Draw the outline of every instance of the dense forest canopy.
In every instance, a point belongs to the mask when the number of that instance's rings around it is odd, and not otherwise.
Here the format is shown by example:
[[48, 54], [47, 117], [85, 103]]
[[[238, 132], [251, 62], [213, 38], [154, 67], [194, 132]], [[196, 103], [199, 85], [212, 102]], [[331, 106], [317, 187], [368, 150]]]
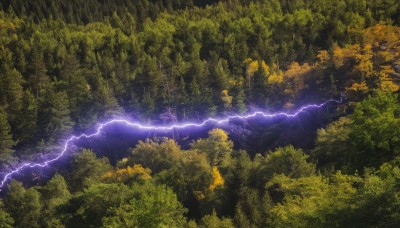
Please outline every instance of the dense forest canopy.
[[396, 227], [400, 225], [400, 162], [400, 97], [400, 2], [393, 0], [288, 0], [238, 0], [202, 1], [129, 0], [49, 1], [5, 0], [0, 2], [0, 169], [5, 172], [23, 161], [46, 157], [45, 151], [59, 150], [57, 146], [66, 136], [83, 132], [98, 122], [117, 116], [131, 116], [146, 123], [166, 124], [246, 113], [258, 110], [291, 112], [302, 105], [342, 96], [343, 104], [327, 107], [299, 118], [293, 124], [280, 120], [272, 120], [266, 124], [248, 123], [225, 129], [211, 129], [206, 137], [186, 139], [181, 132], [173, 132], [172, 138], [158, 137], [150, 133], [129, 149], [114, 153], [117, 140], [106, 141], [92, 148], [83, 144], [58, 169], [54, 165], [48, 172], [33, 169], [23, 173], [3, 190], [0, 202], [0, 227], [154, 227], [158, 226], [179, 227]]

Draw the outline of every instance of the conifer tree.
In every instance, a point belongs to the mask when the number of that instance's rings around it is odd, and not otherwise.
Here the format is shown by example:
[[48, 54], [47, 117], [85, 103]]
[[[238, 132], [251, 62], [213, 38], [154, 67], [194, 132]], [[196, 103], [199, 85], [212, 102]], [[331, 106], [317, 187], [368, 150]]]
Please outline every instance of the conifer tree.
[[32, 74], [29, 78], [29, 82], [36, 96], [37, 97], [38, 97], [43, 94], [44, 94], [46, 88], [49, 86], [50, 80], [49, 76], [47, 75], [47, 71], [43, 57], [42, 50], [42, 46], [40, 38], [36, 33], [33, 38], [32, 44], [33, 48], [32, 53], [32, 65], [30, 66]]
[[15, 69], [9, 69], [6, 67], [0, 75], [0, 105], [6, 108], [9, 115], [9, 120], [13, 123], [15, 117], [18, 113], [22, 105], [23, 89], [22, 85], [23, 81], [22, 75]]
[[33, 138], [34, 133], [36, 133], [37, 126], [38, 110], [38, 105], [37, 100], [36, 100], [34, 95], [29, 91], [31, 90], [26, 90], [22, 99], [22, 107], [16, 118], [16, 127], [15, 131], [16, 133], [16, 137], [22, 141], [20, 142], [24, 142], [29, 140]]
[[7, 119], [7, 115], [4, 109], [0, 107], [0, 162], [5, 162], [10, 160], [11, 156], [14, 151], [12, 148], [16, 143], [13, 139], [13, 138], [11, 134], [11, 129]]
[[62, 133], [72, 128], [73, 124], [70, 117], [70, 113], [68, 95], [64, 92], [57, 92], [52, 89], [47, 91], [45, 96], [41, 99], [40, 110], [38, 116], [38, 121], [39, 127], [43, 130], [41, 134], [42, 138], [47, 139], [51, 141], [55, 139]]

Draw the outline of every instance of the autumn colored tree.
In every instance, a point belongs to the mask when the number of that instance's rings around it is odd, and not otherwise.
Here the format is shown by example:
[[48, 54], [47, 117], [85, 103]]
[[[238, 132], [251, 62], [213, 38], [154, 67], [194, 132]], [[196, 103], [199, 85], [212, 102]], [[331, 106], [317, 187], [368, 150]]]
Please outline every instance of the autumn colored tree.
[[114, 170], [116, 171], [110, 171], [103, 174], [102, 179], [106, 182], [128, 183], [133, 182], [143, 181], [151, 179], [151, 171], [149, 168], [145, 168], [143, 167], [139, 164], [138, 164], [131, 167], [129, 166], [125, 168]]
[[228, 134], [224, 131], [220, 129], [214, 129], [209, 132], [209, 137], [206, 139], [201, 139], [196, 141], [191, 144], [191, 147], [193, 150], [197, 150], [207, 155], [209, 163], [212, 165], [217, 165], [221, 164], [224, 160], [231, 155], [233, 148], [233, 142], [228, 139]]

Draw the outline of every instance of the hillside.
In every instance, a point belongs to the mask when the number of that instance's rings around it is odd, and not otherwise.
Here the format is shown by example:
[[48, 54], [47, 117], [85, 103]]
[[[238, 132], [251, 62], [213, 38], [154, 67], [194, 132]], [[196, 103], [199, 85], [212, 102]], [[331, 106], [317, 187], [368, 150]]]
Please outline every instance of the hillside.
[[[9, 227], [198, 227], [397, 227], [400, 223], [399, 178], [400, 130], [400, 3], [394, 0], [283, 1], [275, 0], [166, 1], [162, 0], [139, 0], [41, 1], [7, 0], [0, 2], [0, 166], [4, 182], [0, 204], [0, 226]], [[53, 158], [61, 151], [70, 135], [92, 134], [100, 124], [113, 118], [124, 118], [148, 126], [168, 126], [186, 123], [200, 123], [210, 118], [223, 119], [258, 112], [290, 114], [269, 118], [247, 118], [229, 121], [225, 124], [208, 123], [196, 129], [175, 128], [171, 131], [139, 130], [120, 125], [107, 127], [95, 138], [84, 138], [65, 150], [67, 155], [44, 168], [29, 168], [12, 172], [27, 162], [44, 162]], [[295, 115], [289, 116], [308, 104], [325, 104]]]

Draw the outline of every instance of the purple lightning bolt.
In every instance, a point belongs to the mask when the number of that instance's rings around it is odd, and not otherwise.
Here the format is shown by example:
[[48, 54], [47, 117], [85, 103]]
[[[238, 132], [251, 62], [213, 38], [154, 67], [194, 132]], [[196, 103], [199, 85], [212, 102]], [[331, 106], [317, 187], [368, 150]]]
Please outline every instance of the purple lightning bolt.
[[180, 129], [192, 127], [201, 127], [205, 125], [210, 122], [213, 122], [217, 124], [227, 123], [233, 119], [240, 119], [244, 120], [259, 116], [266, 118], [272, 118], [280, 116], [291, 118], [295, 117], [309, 109], [314, 108], [320, 108], [331, 102], [340, 103], [342, 102], [342, 96], [339, 100], [330, 99], [323, 103], [319, 104], [312, 104], [304, 106], [300, 108], [296, 111], [291, 113], [280, 112], [274, 113], [269, 113], [258, 111], [250, 114], [244, 115], [234, 115], [219, 119], [213, 118], [209, 118], [199, 123], [195, 123], [191, 122], [179, 124], [175, 124], [167, 126], [146, 125], [138, 122], [132, 122], [128, 120], [124, 119], [113, 119], [99, 125], [95, 133], [91, 134], [82, 134], [78, 136], [72, 136], [64, 143], [63, 148], [59, 154], [55, 158], [47, 160], [43, 162], [39, 163], [34, 163], [28, 162], [20, 164], [20, 166], [9, 172], [4, 176], [1, 182], [0, 187], [0, 192], [4, 185], [14, 174], [19, 172], [27, 168], [42, 167], [46, 167], [51, 163], [60, 159], [63, 155], [67, 153], [69, 145], [73, 142], [82, 138], [89, 138], [94, 137], [99, 135], [104, 127], [117, 123], [122, 123], [133, 128], [148, 130], [159, 131], [167, 131], [175, 129]]

